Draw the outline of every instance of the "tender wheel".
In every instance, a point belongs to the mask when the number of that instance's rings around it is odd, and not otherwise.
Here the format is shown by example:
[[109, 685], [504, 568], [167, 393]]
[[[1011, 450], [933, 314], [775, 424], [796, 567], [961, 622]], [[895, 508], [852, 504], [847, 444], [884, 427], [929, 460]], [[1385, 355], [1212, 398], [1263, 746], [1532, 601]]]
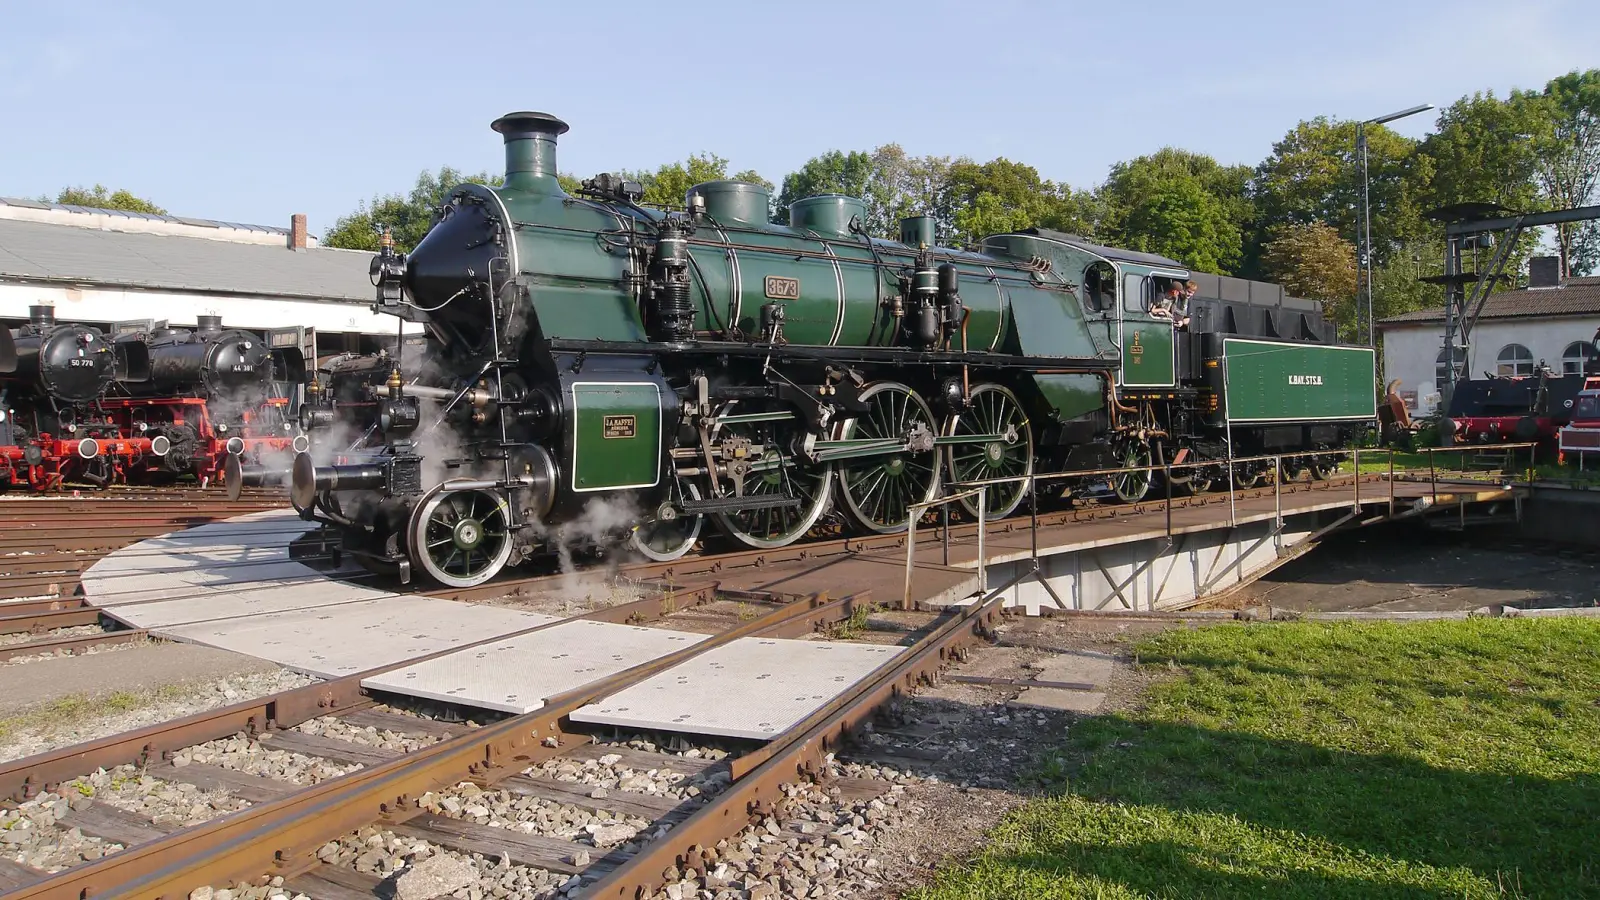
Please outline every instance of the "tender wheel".
[[1307, 470], [1309, 477], [1312, 481], [1326, 481], [1331, 477], [1336, 468], [1336, 464], [1325, 462], [1313, 462], [1307, 466]]
[[[1016, 477], [1015, 482], [988, 485], [986, 518], [999, 519], [1011, 514], [1024, 500], [1033, 468], [1033, 444], [1030, 424], [1015, 395], [1004, 386], [985, 383], [972, 390], [969, 410], [951, 417], [945, 431], [948, 436], [996, 435], [986, 442], [951, 445], [947, 449], [946, 459], [950, 480], [958, 483]], [[977, 497], [957, 501], [975, 517], [978, 512]]]
[[408, 533], [410, 552], [413, 564], [439, 583], [452, 587], [472, 587], [488, 581], [506, 565], [513, 548], [509, 508], [506, 499], [497, 491], [473, 490], [448, 491], [436, 487], [418, 506], [412, 516]]
[[[1153, 481], [1153, 470], [1145, 469], [1140, 471], [1128, 472], [1111, 476], [1110, 485], [1117, 498], [1127, 503], [1137, 503], [1147, 495]], [[1149, 444], [1140, 440], [1130, 440], [1125, 442], [1116, 454], [1118, 466], [1129, 468], [1151, 465], [1152, 454]]]
[[[714, 434], [719, 442], [732, 438], [743, 438], [763, 447], [763, 454], [757, 462], [771, 467], [755, 470], [743, 480], [743, 494], [748, 497], [788, 496], [800, 498], [799, 507], [757, 509], [715, 514], [711, 517], [722, 532], [737, 542], [753, 548], [766, 549], [785, 546], [803, 537], [826, 511], [833, 474], [831, 465], [815, 466], [794, 455], [792, 449], [802, 435], [800, 424], [792, 419], [787, 421], [720, 424]], [[722, 409], [721, 414], [760, 411], [740, 409], [734, 401]]]
[[[646, 519], [633, 530], [629, 541], [633, 548], [648, 559], [659, 562], [667, 562], [680, 558], [691, 549], [700, 536], [704, 517], [700, 515], [684, 515], [680, 513], [675, 518], [668, 520], [653, 516]], [[692, 499], [700, 500], [700, 494], [693, 484], [684, 485], [686, 494]]]
[[870, 406], [869, 412], [844, 422], [839, 430], [840, 440], [910, 440], [911, 450], [844, 461], [840, 465], [839, 492], [849, 519], [863, 530], [880, 533], [894, 533], [908, 528], [911, 505], [931, 501], [938, 493], [940, 481], [939, 460], [934, 447], [936, 424], [930, 408], [914, 390], [895, 382], [879, 382], [868, 387], [859, 398]]

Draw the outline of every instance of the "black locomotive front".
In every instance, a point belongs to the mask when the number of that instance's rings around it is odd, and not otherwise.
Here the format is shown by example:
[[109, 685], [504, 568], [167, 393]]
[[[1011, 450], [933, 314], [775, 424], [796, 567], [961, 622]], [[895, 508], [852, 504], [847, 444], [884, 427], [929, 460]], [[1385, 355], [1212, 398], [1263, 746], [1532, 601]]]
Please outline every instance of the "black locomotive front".
[[60, 410], [100, 398], [117, 374], [116, 356], [113, 346], [98, 329], [78, 324], [57, 324], [52, 306], [30, 306], [30, 321], [11, 335], [16, 359], [11, 378], [19, 388], [44, 401], [50, 409]]
[[150, 380], [137, 388], [136, 394], [152, 396], [197, 396], [212, 399], [228, 398], [242, 407], [256, 406], [268, 399], [273, 371], [270, 350], [258, 335], [237, 329], [223, 329], [220, 316], [200, 316], [195, 330], [169, 329], [159, 332], [150, 339]]

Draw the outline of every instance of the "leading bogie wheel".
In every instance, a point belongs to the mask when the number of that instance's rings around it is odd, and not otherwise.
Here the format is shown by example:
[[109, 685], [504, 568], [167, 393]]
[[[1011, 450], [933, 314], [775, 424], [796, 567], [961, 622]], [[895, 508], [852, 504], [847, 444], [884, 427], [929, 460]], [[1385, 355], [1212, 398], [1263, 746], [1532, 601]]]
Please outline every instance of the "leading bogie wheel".
[[[1033, 445], [1030, 423], [1015, 395], [1002, 385], [981, 384], [971, 391], [968, 409], [951, 417], [945, 429], [946, 435], [952, 437], [988, 436], [985, 441], [950, 445], [945, 455], [950, 479], [957, 484], [1000, 479], [1017, 479], [988, 485], [985, 498], [986, 518], [994, 520], [1010, 515], [1025, 498], [1033, 468]], [[978, 498], [974, 496], [957, 501], [972, 515], [978, 515]]]
[[877, 382], [862, 392], [859, 399], [870, 407], [867, 412], [843, 422], [839, 430], [840, 440], [904, 442], [904, 450], [845, 460], [839, 464], [839, 495], [848, 518], [862, 530], [879, 533], [894, 533], [908, 529], [912, 505], [930, 502], [938, 493], [940, 484], [940, 462], [934, 443], [938, 428], [930, 408], [914, 390], [896, 382]]
[[[698, 514], [687, 514], [675, 509], [669, 504], [653, 515], [640, 522], [631, 533], [630, 544], [639, 553], [652, 561], [667, 562], [680, 558], [692, 548], [699, 537], [703, 522], [703, 516]], [[683, 492], [689, 499], [700, 500], [700, 494], [693, 484], [685, 484]]]
[[446, 490], [441, 486], [424, 496], [412, 515], [407, 535], [412, 564], [434, 580], [449, 587], [472, 587], [486, 582], [504, 568], [512, 553], [513, 545], [509, 505], [503, 494], [495, 490]]

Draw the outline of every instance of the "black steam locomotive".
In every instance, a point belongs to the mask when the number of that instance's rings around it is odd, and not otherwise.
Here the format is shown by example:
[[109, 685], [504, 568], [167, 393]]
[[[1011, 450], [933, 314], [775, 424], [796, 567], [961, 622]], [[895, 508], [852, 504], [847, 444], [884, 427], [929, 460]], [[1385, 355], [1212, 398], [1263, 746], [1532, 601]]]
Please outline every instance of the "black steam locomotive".
[[[104, 483], [114, 476], [114, 465], [106, 459], [107, 450], [117, 451], [122, 430], [100, 401], [114, 383], [134, 384], [148, 377], [148, 357], [142, 343], [113, 341], [98, 329], [86, 325], [56, 322], [53, 306], [35, 305], [29, 309], [29, 322], [16, 330], [0, 330], [0, 417], [0, 479], [6, 486], [26, 484], [36, 489], [52, 489], [71, 479]], [[130, 453], [153, 452], [149, 441], [136, 442]]]

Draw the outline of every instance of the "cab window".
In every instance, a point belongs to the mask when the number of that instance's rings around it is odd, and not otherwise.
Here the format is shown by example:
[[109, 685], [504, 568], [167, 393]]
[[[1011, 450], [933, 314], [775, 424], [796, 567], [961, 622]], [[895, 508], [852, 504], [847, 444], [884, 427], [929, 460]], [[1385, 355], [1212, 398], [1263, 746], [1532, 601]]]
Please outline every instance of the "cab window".
[[1124, 309], [1129, 312], [1147, 312], [1150, 307], [1150, 279], [1140, 275], [1126, 275], [1124, 281]]
[[1593, 419], [1600, 418], [1600, 396], [1592, 395], [1584, 396], [1580, 394], [1573, 417], [1583, 419]]
[[1084, 305], [1089, 311], [1104, 312], [1114, 308], [1116, 301], [1116, 274], [1113, 267], [1103, 262], [1098, 262], [1091, 265], [1085, 270], [1083, 284]]

